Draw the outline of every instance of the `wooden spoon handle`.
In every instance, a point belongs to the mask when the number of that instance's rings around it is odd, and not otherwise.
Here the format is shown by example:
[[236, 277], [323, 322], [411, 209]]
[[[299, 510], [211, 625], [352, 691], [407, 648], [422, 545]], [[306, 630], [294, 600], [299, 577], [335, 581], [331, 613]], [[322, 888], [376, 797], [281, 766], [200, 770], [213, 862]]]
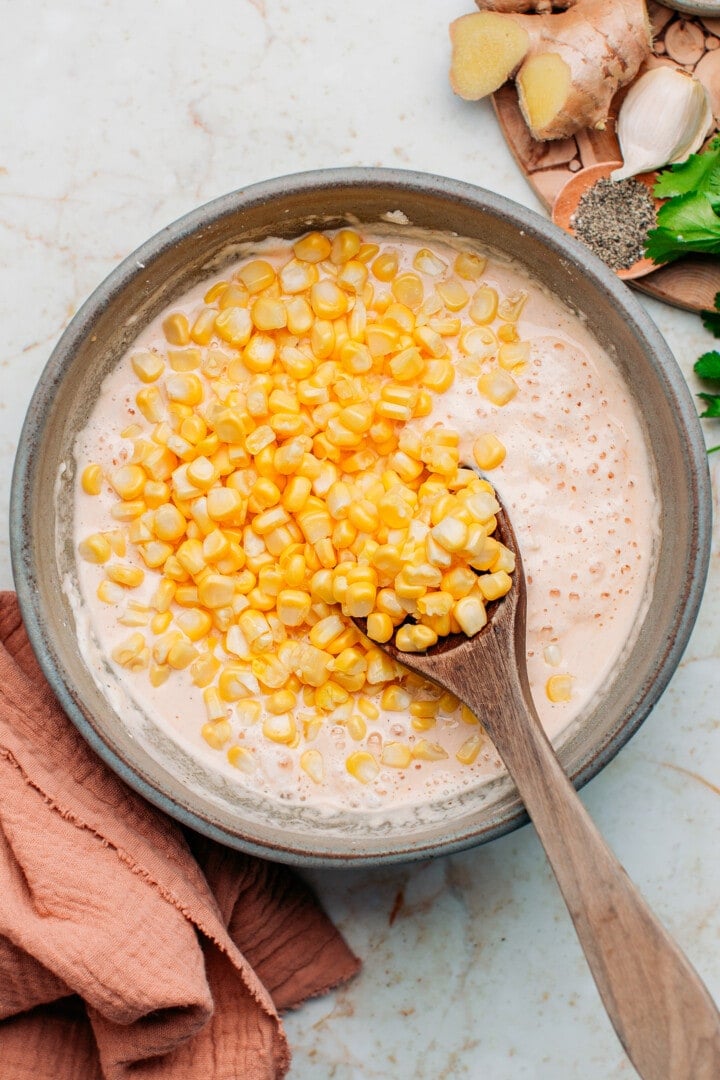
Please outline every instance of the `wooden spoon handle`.
[[[672, 938], [660, 924], [596, 828], [561, 767], [538, 721], [528, 721], [528, 706], [518, 693], [512, 710], [518, 712], [517, 723], [499, 723], [493, 739], [514, 780], [543, 845], [575, 925], [576, 931], [607, 1011], [626, 1052], [643, 1080], [718, 1080], [720, 1076], [720, 1016], [704, 984]], [[488, 715], [488, 702], [480, 691], [465, 689], [464, 698], [480, 717]], [[506, 696], [502, 710], [507, 711], [509, 703]]]

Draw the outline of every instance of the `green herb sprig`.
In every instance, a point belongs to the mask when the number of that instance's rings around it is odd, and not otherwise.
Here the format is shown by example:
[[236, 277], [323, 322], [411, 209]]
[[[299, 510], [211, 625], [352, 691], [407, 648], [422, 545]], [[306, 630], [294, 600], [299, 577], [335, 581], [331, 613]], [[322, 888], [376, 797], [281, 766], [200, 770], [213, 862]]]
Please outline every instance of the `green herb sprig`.
[[[702, 355], [695, 363], [693, 369], [696, 375], [702, 380], [711, 383], [720, 384], [720, 350], [711, 350]], [[716, 337], [720, 338], [720, 291], [715, 297], [714, 304], [715, 310], [702, 312], [703, 322], [706, 328]], [[699, 414], [703, 418], [720, 418], [720, 393], [701, 392], [697, 395], [705, 404], [705, 411]], [[708, 448], [708, 454], [720, 450], [720, 445]]]
[[[669, 200], [660, 207], [657, 216], [657, 226], [648, 233], [645, 255], [657, 263], [669, 262], [691, 253], [699, 253], [720, 255], [720, 136], [714, 138], [704, 152], [692, 155], [684, 162], [661, 172], [654, 187], [655, 197]], [[720, 315], [709, 313], [713, 323], [720, 321]]]

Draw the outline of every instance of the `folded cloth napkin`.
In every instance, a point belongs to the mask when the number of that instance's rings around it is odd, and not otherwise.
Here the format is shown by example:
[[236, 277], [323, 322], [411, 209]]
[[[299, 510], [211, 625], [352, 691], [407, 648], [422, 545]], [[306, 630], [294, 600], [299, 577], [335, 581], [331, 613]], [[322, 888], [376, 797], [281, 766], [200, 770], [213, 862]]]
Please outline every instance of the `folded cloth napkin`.
[[88, 747], [58, 705], [30, 650], [14, 594], [0, 592], [0, 1076], [8, 1080], [276, 1080], [288, 1071], [289, 1051], [278, 1013], [351, 978], [360, 965], [307, 888], [289, 870], [237, 853], [182, 829], [125, 786]]

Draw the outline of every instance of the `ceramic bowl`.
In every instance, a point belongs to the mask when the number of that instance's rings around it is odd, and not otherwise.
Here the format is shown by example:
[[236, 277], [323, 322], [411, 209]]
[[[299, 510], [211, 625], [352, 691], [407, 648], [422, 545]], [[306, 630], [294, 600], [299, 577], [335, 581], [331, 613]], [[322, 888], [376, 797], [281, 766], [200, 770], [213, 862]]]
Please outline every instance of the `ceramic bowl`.
[[299, 865], [371, 864], [452, 852], [496, 837], [527, 820], [513, 784], [505, 777], [433, 808], [433, 814], [398, 825], [382, 814], [330, 816], [249, 795], [197, 761], [146, 722], [118, 714], [110, 669], [92, 675], [78, 648], [74, 615], [64, 583], [76, 580], [72, 538], [73, 440], [86, 421], [104, 377], [148, 322], [177, 297], [236, 257], [239, 243], [272, 235], [290, 238], [312, 227], [334, 227], [353, 221], [370, 224], [398, 210], [415, 225], [471, 237], [515, 259], [579, 313], [613, 358], [638, 407], [651, 462], [659, 481], [660, 531], [654, 589], [638, 635], [593, 708], [558, 740], [562, 764], [578, 787], [599, 771], [637, 729], [657, 701], [680, 660], [699, 608], [709, 558], [711, 497], [705, 452], [696, 410], [682, 376], [661, 335], [627, 287], [581, 244], [538, 215], [475, 186], [440, 177], [396, 170], [352, 169], [319, 171], [275, 179], [233, 193], [197, 209], [153, 237], [112, 272], [77, 313], [54, 350], [31, 401], [20, 443], [12, 486], [11, 525], [13, 567], [22, 610], [34, 651], [62, 706], [92, 747], [129, 785], [180, 822], [238, 849]]

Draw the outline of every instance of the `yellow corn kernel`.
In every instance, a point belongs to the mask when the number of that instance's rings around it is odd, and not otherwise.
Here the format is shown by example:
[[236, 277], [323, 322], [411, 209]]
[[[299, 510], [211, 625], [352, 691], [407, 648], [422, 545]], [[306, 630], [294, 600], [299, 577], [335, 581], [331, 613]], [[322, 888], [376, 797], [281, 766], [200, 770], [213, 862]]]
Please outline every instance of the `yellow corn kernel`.
[[518, 393], [518, 385], [508, 372], [500, 368], [495, 368], [481, 374], [477, 382], [478, 390], [495, 405], [504, 406]]
[[206, 637], [212, 627], [212, 620], [209, 613], [199, 608], [189, 607], [176, 615], [175, 621], [179, 627], [192, 642], [196, 642]]
[[[306, 261], [292, 259], [279, 271], [279, 278], [280, 286], [283, 292], [292, 296], [303, 292], [310, 288], [318, 279], [318, 271], [314, 265]], [[291, 333], [298, 333], [294, 329]]]
[[243, 307], [247, 306], [249, 295], [248, 291], [242, 283], [236, 281], [231, 283], [223, 282], [218, 283], [204, 296], [204, 302], [208, 304], [217, 302], [219, 309], [223, 310], [231, 306], [236, 306]]
[[223, 667], [218, 679], [218, 692], [222, 700], [226, 702], [235, 702], [249, 695], [250, 691], [243, 679], [246, 673], [244, 668], [228, 662]]
[[85, 561], [96, 564], [103, 564], [107, 562], [111, 556], [112, 552], [112, 548], [109, 539], [104, 534], [96, 533], [85, 538], [78, 546], [79, 553]]
[[458, 254], [455, 260], [454, 269], [458, 275], [466, 280], [474, 281], [479, 279], [485, 271], [488, 259], [473, 252], [463, 251]]
[[303, 509], [312, 490], [312, 482], [309, 478], [297, 475], [291, 478], [288, 482], [282, 494], [282, 506], [290, 513], [295, 514]]
[[547, 681], [546, 686], [546, 695], [551, 702], [556, 703], [571, 701], [572, 694], [572, 676], [565, 674], [552, 675]]
[[441, 274], [447, 267], [447, 263], [443, 260], [435, 253], [427, 248], [422, 248], [417, 251], [413, 260], [413, 265], [418, 272], [434, 276]]
[[461, 282], [453, 279], [439, 282], [436, 287], [436, 291], [447, 309], [454, 312], [459, 311], [467, 305], [469, 298], [468, 294]]
[[475, 585], [478, 578], [468, 567], [458, 566], [448, 571], [441, 579], [441, 587], [442, 591], [449, 593], [454, 599], [458, 600], [462, 597], [466, 596], [471, 592]]
[[470, 638], [487, 624], [487, 615], [484, 603], [478, 595], [471, 594], [458, 599], [453, 606], [452, 613], [463, 633]]
[[100, 465], [94, 463], [87, 466], [83, 471], [81, 475], [81, 485], [84, 492], [89, 495], [98, 495], [102, 488], [103, 473]]
[[186, 607], [191, 607], [198, 604], [198, 598], [197, 585], [179, 584], [175, 593], [175, 602], [180, 605]]
[[258, 722], [262, 714], [262, 707], [259, 701], [253, 698], [241, 698], [235, 702], [235, 709], [237, 717], [244, 726], [250, 726]]
[[203, 738], [213, 749], [220, 750], [228, 743], [232, 736], [232, 729], [229, 721], [225, 718], [220, 718], [216, 720], [211, 720], [204, 724], [201, 729], [201, 734]]
[[364, 784], [370, 783], [379, 775], [380, 769], [379, 765], [375, 757], [370, 753], [366, 751], [355, 751], [346, 758], [346, 766], [347, 770], [355, 779]]
[[490, 286], [483, 285], [473, 295], [468, 312], [472, 320], [479, 325], [485, 325], [493, 321], [497, 313], [498, 297], [497, 291]]
[[150, 628], [155, 636], [160, 636], [166, 632], [172, 620], [172, 615], [169, 610], [164, 612], [158, 612], [150, 619]]
[[395, 355], [388, 363], [388, 367], [393, 377], [400, 382], [408, 382], [416, 379], [423, 371], [425, 367], [425, 361], [416, 346], [410, 346]]
[[142, 414], [147, 421], [151, 423], [158, 423], [162, 420], [164, 413], [162, 399], [156, 386], [147, 386], [140, 390], [136, 396], [136, 403]]
[[200, 404], [203, 399], [203, 388], [200, 378], [192, 371], [170, 375], [165, 381], [165, 388], [169, 400], [192, 407]]
[[509, 342], [503, 342], [498, 349], [497, 358], [499, 365], [506, 370], [512, 370], [527, 363], [530, 357], [530, 342], [517, 340]]
[[498, 599], [506, 594], [512, 586], [512, 579], [504, 570], [492, 573], [484, 574], [478, 577], [478, 587], [484, 598], [489, 601]]
[[439, 711], [439, 701], [431, 699], [419, 699], [421, 700], [412, 701], [409, 707], [409, 711], [412, 717], [423, 719], [435, 719]]
[[385, 711], [406, 712], [412, 700], [410, 695], [404, 688], [397, 684], [389, 684], [383, 690], [381, 697], [381, 706]]
[[187, 526], [187, 521], [174, 504], [169, 503], [155, 510], [153, 525], [155, 534], [159, 540], [170, 542], [180, 539], [185, 533]]
[[[190, 673], [193, 683], [200, 688], [207, 688], [213, 681], [217, 675], [221, 666], [220, 662], [212, 653], [208, 652], [198, 657], [190, 666]], [[226, 713], [224, 709], [218, 715], [222, 716]]]
[[215, 316], [215, 329], [220, 337], [235, 348], [241, 348], [247, 345], [250, 340], [253, 329], [253, 322], [249, 312], [245, 307], [229, 306]]
[[205, 607], [211, 609], [221, 608], [231, 604], [235, 593], [233, 578], [217, 573], [209, 573], [198, 585], [198, 595], [200, 603]]
[[337, 284], [346, 291], [358, 295], [362, 293], [368, 278], [368, 271], [366, 266], [360, 261], [356, 259], [348, 259], [344, 264], [337, 276]]
[[377, 705], [368, 698], [363, 696], [358, 699], [357, 706], [361, 713], [368, 719], [373, 720], [377, 720], [380, 715], [380, 711]]
[[164, 576], [160, 582], [150, 602], [154, 609], [161, 613], [168, 611], [174, 597], [177, 586], [175, 582]]
[[439, 743], [432, 743], [425, 739], [422, 739], [412, 746], [412, 758], [416, 760], [438, 761], [447, 759], [449, 755]]
[[120, 643], [112, 650], [111, 655], [112, 659], [121, 666], [126, 667], [145, 649], [146, 643], [143, 634], [136, 632]]
[[419, 389], [417, 399], [412, 412], [414, 418], [429, 416], [432, 412], [433, 404], [432, 398], [430, 392], [426, 389]]
[[114, 489], [121, 499], [128, 501], [134, 500], [142, 494], [147, 478], [143, 469], [138, 465], [128, 464], [114, 471], [110, 476], [110, 482]]
[[362, 241], [360, 236], [354, 230], [342, 229], [337, 232], [333, 238], [331, 247], [330, 258], [331, 262], [337, 265], [341, 265], [354, 258], [360, 250]]
[[452, 384], [454, 380], [455, 372], [453, 364], [447, 360], [441, 359], [432, 359], [426, 364], [425, 369], [422, 375], [422, 384], [431, 390], [436, 393], [444, 393]]
[[429, 593], [417, 600], [417, 608], [421, 615], [432, 617], [440, 617], [448, 615], [451, 611], [454, 603], [455, 598], [448, 592], [441, 590]]
[[455, 755], [458, 761], [464, 764], [470, 765], [476, 760], [482, 747], [485, 737], [481, 734], [474, 734], [467, 739], [458, 750]]
[[376, 597], [376, 588], [370, 581], [358, 581], [348, 586], [343, 605], [343, 613], [352, 618], [365, 618], [372, 612]]
[[279, 715], [294, 709], [297, 703], [296, 693], [286, 688], [279, 690], [268, 696], [265, 703], [268, 711], [274, 715]]
[[387, 250], [377, 256], [371, 264], [371, 268], [372, 272], [377, 279], [384, 282], [389, 282], [396, 276], [399, 266], [399, 262], [398, 253], [393, 250]]
[[155, 663], [151, 663], [149, 667], [148, 676], [150, 682], [153, 687], [157, 688], [166, 682], [171, 672], [169, 665], [162, 665]]
[[252, 322], [258, 330], [265, 332], [272, 331], [284, 328], [287, 323], [287, 312], [285, 306], [281, 300], [264, 296], [256, 298], [250, 310]]
[[319, 320], [332, 320], [340, 318], [346, 314], [348, 309], [348, 295], [332, 281], [328, 279], [321, 279], [310, 288], [309, 301], [312, 309]]
[[272, 646], [273, 637], [266, 616], [261, 611], [247, 609], [238, 616], [238, 625], [249, 645], [256, 651], [261, 651]]
[[132, 501], [118, 503], [111, 507], [111, 516], [117, 521], [129, 523], [144, 514], [147, 508], [146, 503], [141, 499], [137, 499]]
[[298, 626], [305, 622], [310, 611], [311, 603], [311, 598], [309, 594], [297, 589], [283, 589], [278, 593], [276, 605], [278, 616], [285, 626]]
[[419, 624], [402, 626], [398, 630], [395, 637], [396, 647], [403, 652], [421, 652], [433, 646], [438, 640], [438, 636], [428, 625]]
[[431, 529], [431, 537], [447, 551], [452, 553], [464, 550], [468, 539], [468, 526], [456, 516], [446, 516]]
[[296, 258], [311, 263], [317, 263], [326, 260], [330, 255], [332, 248], [330, 240], [320, 232], [310, 232], [294, 243], [293, 250]]
[[322, 755], [317, 749], [310, 749], [303, 752], [299, 759], [300, 766], [315, 784], [321, 784], [324, 776], [324, 764]]
[[266, 261], [261, 259], [249, 261], [239, 269], [236, 276], [240, 280], [251, 295], [263, 291], [273, 284], [276, 279], [275, 269]]
[[176, 312], [168, 316], [163, 320], [162, 327], [165, 338], [170, 344], [180, 346], [187, 345], [190, 341], [190, 326], [186, 315], [180, 312]]
[[202, 356], [201, 350], [197, 348], [180, 349], [168, 350], [167, 354], [170, 366], [175, 372], [184, 372], [196, 369], [201, 366]]
[[198, 658], [199, 654], [198, 650], [188, 641], [180, 640], [173, 643], [170, 648], [167, 655], [167, 662], [173, 669], [180, 670], [187, 668], [192, 662]]
[[408, 767], [412, 760], [412, 753], [410, 747], [406, 744], [396, 741], [388, 741], [383, 746], [381, 754], [381, 761], [384, 765], [400, 769]]
[[396, 300], [400, 303], [413, 310], [419, 308], [423, 301], [424, 293], [424, 287], [421, 278], [415, 273], [409, 271], [398, 275], [392, 280], [391, 290]]
[[371, 612], [367, 618], [367, 634], [371, 639], [380, 643], [386, 643], [392, 638], [394, 631], [394, 625], [389, 615], [381, 612]]
[[144, 572], [141, 568], [132, 566], [125, 564], [112, 564], [106, 568], [106, 573], [109, 580], [125, 588], [135, 588], [142, 584], [144, 577]]
[[311, 328], [314, 320], [313, 312], [306, 298], [304, 297], [295, 296], [286, 304], [287, 318], [287, 328], [290, 333], [299, 336], [307, 334]]
[[294, 716], [290, 713], [275, 715], [270, 715], [265, 718], [262, 728], [263, 734], [266, 738], [273, 742], [286, 745], [290, 745], [294, 743], [298, 734]]
[[163, 566], [166, 561], [173, 553], [173, 549], [172, 545], [156, 540], [151, 540], [142, 544], [139, 549], [142, 557], [147, 567], [151, 569], [156, 569]]
[[256, 767], [256, 762], [253, 753], [250, 749], [239, 745], [236, 745], [229, 748], [226, 755], [229, 763], [234, 767], [246, 773], [251, 773], [255, 771]]
[[502, 442], [493, 433], [484, 433], [475, 440], [473, 447], [473, 457], [479, 468], [489, 470], [496, 468], [505, 460], [506, 450]]
[[163, 481], [148, 480], [145, 485], [143, 491], [143, 497], [148, 509], [156, 509], [169, 502], [171, 495], [171, 490], [168, 484]]
[[316, 707], [325, 712], [331, 712], [338, 706], [343, 704], [349, 700], [349, 693], [336, 680], [328, 679], [323, 685], [316, 689], [315, 698], [315, 703]]
[[161, 357], [157, 354], [148, 350], [144, 350], [131, 356], [131, 364], [134, 372], [141, 381], [145, 383], [150, 383], [156, 381], [162, 373], [165, 366]]
[[245, 502], [240, 492], [231, 487], [216, 487], [208, 491], [206, 507], [208, 516], [214, 521], [221, 522], [229, 522], [244, 516]]

